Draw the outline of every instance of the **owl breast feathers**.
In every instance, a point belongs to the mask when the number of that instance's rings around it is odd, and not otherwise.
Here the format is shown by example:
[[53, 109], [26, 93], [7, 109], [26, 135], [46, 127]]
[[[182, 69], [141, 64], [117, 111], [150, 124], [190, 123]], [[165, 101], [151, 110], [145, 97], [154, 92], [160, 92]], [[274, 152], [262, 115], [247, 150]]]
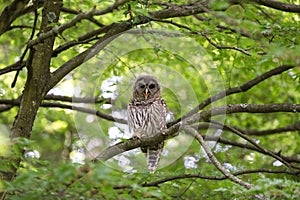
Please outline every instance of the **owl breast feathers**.
[[[141, 138], [142, 137], [148, 137], [157, 134], [166, 128], [166, 123], [167, 107], [164, 101], [161, 96], [161, 87], [158, 81], [155, 77], [147, 75], [143, 75], [138, 77], [135, 81], [133, 85], [133, 91], [132, 98], [128, 106], [128, 123], [130, 132], [133, 133], [133, 136]], [[156, 169], [163, 149], [164, 143], [163, 141], [152, 145], [141, 148], [142, 152], [146, 154], [147, 164], [149, 170], [152, 174]]]

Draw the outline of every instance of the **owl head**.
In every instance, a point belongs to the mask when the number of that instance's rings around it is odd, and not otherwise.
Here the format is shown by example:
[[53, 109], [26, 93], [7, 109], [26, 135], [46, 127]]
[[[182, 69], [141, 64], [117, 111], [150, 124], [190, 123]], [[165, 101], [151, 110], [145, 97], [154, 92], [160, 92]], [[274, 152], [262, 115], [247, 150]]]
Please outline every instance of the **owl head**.
[[140, 101], [143, 101], [159, 97], [161, 96], [161, 87], [158, 81], [154, 76], [146, 75], [140, 75], [142, 76], [138, 76], [133, 85], [133, 98]]

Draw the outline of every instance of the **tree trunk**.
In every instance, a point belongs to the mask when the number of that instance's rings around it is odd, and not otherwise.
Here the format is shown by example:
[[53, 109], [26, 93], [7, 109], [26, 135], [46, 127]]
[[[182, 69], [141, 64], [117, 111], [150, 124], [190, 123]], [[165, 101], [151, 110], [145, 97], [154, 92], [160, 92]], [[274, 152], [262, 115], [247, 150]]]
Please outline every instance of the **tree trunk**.
[[[30, 139], [32, 129], [37, 112], [40, 105], [44, 97], [48, 91], [48, 82], [50, 78], [50, 64], [53, 47], [55, 38], [54, 36], [47, 39], [43, 42], [36, 45], [31, 48], [28, 60], [27, 67], [28, 72], [25, 86], [21, 100], [19, 109], [12, 128], [10, 138], [13, 139], [19, 137]], [[41, 24], [40, 33], [48, 32], [54, 24], [58, 21], [59, 16], [62, 5], [62, 0], [46, 0], [43, 7], [42, 16], [42, 20]], [[21, 158], [17, 158], [12, 162], [10, 162], [11, 166], [11, 171], [4, 174], [4, 177], [1, 178], [5, 180], [11, 181], [15, 175], [19, 165], [21, 161]], [[0, 194], [1, 199], [5, 199], [5, 194]]]

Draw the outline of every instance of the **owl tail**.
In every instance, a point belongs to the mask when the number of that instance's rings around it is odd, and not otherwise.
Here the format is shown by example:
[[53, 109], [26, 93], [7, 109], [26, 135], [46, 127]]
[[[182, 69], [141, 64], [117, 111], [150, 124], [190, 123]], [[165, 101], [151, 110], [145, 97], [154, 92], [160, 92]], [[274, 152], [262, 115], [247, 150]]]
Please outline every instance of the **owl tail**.
[[159, 149], [153, 150], [149, 148], [148, 148], [146, 153], [147, 165], [150, 172], [150, 173], [154, 173], [158, 165], [159, 159], [160, 161], [160, 156], [162, 152], [162, 149]]

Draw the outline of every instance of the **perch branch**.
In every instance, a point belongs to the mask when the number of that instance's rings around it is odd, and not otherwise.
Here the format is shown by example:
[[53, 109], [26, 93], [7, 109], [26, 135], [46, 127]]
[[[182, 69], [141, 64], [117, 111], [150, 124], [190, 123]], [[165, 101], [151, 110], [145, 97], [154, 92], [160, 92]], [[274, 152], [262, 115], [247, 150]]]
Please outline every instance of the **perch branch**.
[[161, 133], [157, 134], [154, 135], [150, 137], [140, 138], [134, 138], [130, 139], [126, 142], [121, 142], [107, 148], [98, 155], [94, 160], [94, 161], [98, 160], [105, 161], [117, 155], [126, 151], [128, 151], [135, 148], [140, 147], [146, 146], [157, 143], [159, 141], [161, 141], [177, 136], [181, 125], [181, 123], [177, 123], [171, 127]]

